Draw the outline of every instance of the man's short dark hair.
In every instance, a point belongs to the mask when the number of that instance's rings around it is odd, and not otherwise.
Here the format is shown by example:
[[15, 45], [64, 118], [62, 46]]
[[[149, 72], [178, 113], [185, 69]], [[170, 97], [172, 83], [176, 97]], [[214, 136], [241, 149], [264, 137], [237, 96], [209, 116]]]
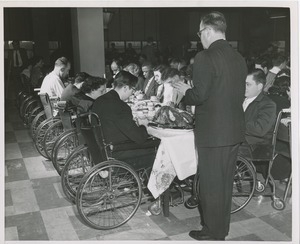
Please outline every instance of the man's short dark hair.
[[70, 64], [69, 60], [65, 57], [62, 57], [58, 58], [55, 62], [55, 66], [60, 67], [65, 67], [69, 64]]
[[201, 18], [201, 21], [204, 26], [209, 26], [214, 29], [214, 30], [219, 32], [224, 33], [226, 32], [227, 26], [225, 16], [221, 13], [217, 11], [213, 11], [213, 12], [207, 14]]
[[287, 59], [284, 55], [279, 55], [281, 54], [277, 55], [272, 58], [272, 62], [273, 66], [278, 66], [284, 62], [288, 60]]
[[83, 82], [89, 77], [91, 76], [87, 73], [85, 72], [80, 72], [76, 74], [74, 79], [74, 83], [77, 84]]
[[150, 67], [148, 68], [153, 69], [153, 66], [151, 62], [147, 61], [145, 61], [144, 63], [143, 61], [142, 67]]
[[130, 87], [131, 88], [136, 86], [138, 79], [137, 77], [130, 73], [126, 71], [122, 70], [115, 76], [113, 84], [115, 88], [121, 88], [122, 86], [126, 86], [126, 85]]
[[266, 68], [268, 69], [272, 68], [272, 63], [271, 58], [265, 55], [261, 56], [260, 56], [255, 59], [255, 64], [261, 65], [262, 68]]
[[172, 78], [177, 75], [180, 76], [180, 72], [177, 69], [168, 67], [167, 70], [166, 68], [162, 74], [161, 79], [164, 81], [168, 79], [168, 78]]
[[86, 78], [80, 89], [83, 93], [90, 93], [94, 90], [96, 90], [101, 86], [105, 85], [107, 82], [108, 81], [104, 78], [98, 77], [90, 76]]
[[261, 84], [259, 83], [263, 84], [264, 87], [266, 83], [266, 76], [264, 72], [260, 69], [252, 69], [254, 70], [250, 71], [248, 75], [252, 75], [253, 76], [253, 80], [257, 83], [255, 84]]

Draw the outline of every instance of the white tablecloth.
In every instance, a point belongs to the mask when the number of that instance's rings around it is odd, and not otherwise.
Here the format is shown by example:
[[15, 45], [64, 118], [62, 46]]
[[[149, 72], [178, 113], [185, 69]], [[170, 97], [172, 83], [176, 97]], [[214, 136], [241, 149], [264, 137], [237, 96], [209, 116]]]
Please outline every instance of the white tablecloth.
[[194, 141], [194, 134], [192, 130], [167, 129], [152, 127], [147, 128], [149, 134], [156, 137], [162, 139], [159, 147], [157, 153], [148, 184], [148, 188], [151, 192], [154, 198], [156, 198], [167, 189], [173, 180], [176, 175], [181, 180], [182, 180], [196, 173], [197, 166], [197, 162], [195, 146]]

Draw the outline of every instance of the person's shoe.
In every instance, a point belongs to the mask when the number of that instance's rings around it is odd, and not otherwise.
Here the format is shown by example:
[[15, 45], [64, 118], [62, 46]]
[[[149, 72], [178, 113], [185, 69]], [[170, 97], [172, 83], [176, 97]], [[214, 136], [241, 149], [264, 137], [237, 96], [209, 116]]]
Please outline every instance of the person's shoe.
[[197, 207], [198, 206], [198, 202], [196, 197], [192, 196], [186, 200], [184, 204], [186, 208], [191, 209], [193, 209]]
[[209, 235], [202, 231], [194, 230], [189, 232], [189, 236], [194, 239], [201, 241], [202, 240], [225, 240], [225, 238], [216, 238]]

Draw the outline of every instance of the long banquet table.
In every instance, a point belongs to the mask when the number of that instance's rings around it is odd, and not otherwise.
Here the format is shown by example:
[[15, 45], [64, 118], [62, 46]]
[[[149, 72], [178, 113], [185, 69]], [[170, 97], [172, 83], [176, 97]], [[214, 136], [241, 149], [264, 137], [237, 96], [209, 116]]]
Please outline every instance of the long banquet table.
[[148, 133], [153, 136], [161, 139], [161, 140], [153, 166], [149, 181], [147, 186], [155, 199], [166, 190], [167, 190], [170, 185], [175, 177], [177, 176], [180, 181], [196, 173], [197, 165], [197, 157], [195, 147], [194, 138], [194, 134], [193, 130], [175, 129], [160, 128], [156, 127], [148, 126], [147, 129]]

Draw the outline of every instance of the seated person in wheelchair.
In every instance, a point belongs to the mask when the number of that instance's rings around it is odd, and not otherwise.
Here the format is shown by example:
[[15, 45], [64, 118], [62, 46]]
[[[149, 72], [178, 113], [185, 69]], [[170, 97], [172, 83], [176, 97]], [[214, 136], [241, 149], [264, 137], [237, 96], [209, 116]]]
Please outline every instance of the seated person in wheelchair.
[[[48, 94], [48, 95], [50, 99], [54, 97], [60, 99], [63, 91], [65, 88], [64, 81], [69, 75], [69, 71], [71, 67], [70, 61], [66, 58], [64, 57], [63, 57], [56, 59], [53, 71], [46, 75], [44, 79], [43, 80], [40, 91], [41, 94]], [[51, 118], [52, 116], [52, 109], [49, 103], [45, 97], [44, 96], [41, 100], [41, 101], [43, 105], [45, 113], [47, 118]]]
[[93, 104], [97, 98], [106, 93], [106, 87], [107, 81], [105, 78], [90, 76], [88, 76], [82, 84], [79, 92], [72, 96], [70, 100], [72, 104], [76, 106], [77, 108], [77, 112], [80, 113], [86, 112], [90, 110]]
[[253, 151], [261, 145], [271, 145], [272, 137], [273, 132], [276, 120], [276, 105], [263, 91], [264, 86], [266, 81], [266, 77], [263, 71], [259, 69], [255, 69], [247, 75], [246, 82], [245, 99], [243, 104], [243, 108], [245, 113], [245, 123], [246, 127], [245, 136], [245, 143], [243, 143], [241, 147], [240, 152], [246, 156], [250, 156]]
[[110, 143], [114, 145], [124, 145], [123, 149], [119, 151], [115, 150], [112, 151], [112, 157], [130, 164], [136, 169], [152, 167], [156, 153], [154, 146], [147, 143], [149, 136], [146, 129], [146, 124], [138, 124], [134, 121], [131, 109], [126, 101], [134, 92], [137, 81], [137, 77], [126, 71], [120, 71], [114, 78], [113, 86], [114, 88], [102, 96], [97, 98], [92, 107], [92, 111], [98, 115], [100, 119], [103, 132], [106, 143]]
[[74, 79], [72, 79], [70, 84], [63, 90], [61, 97], [61, 101], [63, 101], [70, 102], [72, 97], [79, 92], [80, 92], [80, 89], [83, 83], [86, 79], [86, 78], [90, 76], [90, 75], [84, 72], [80, 72], [75, 75]]
[[66, 58], [64, 57], [60, 57], [62, 58], [58, 58], [55, 62], [55, 65], [53, 71], [48, 74], [47, 74], [43, 80], [42, 85], [40, 91], [40, 93], [47, 93], [51, 99], [51, 97], [56, 97], [61, 98], [62, 93], [65, 88], [64, 84], [64, 80], [69, 76], [69, 71], [71, 67], [70, 61]]

